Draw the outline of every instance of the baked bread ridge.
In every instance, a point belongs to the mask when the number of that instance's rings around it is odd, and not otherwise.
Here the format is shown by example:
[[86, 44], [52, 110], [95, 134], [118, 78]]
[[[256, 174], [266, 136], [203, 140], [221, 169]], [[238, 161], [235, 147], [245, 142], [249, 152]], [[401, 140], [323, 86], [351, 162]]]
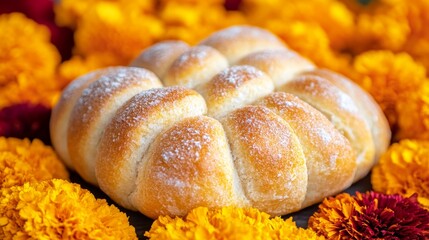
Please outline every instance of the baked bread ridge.
[[[365, 175], [377, 160], [374, 156], [383, 151], [391, 132], [387, 125], [383, 125], [385, 118], [376, 106], [361, 116], [357, 113], [363, 108], [375, 104], [372, 98], [355, 84], [337, 83], [350, 80], [329, 71], [317, 69], [310, 61], [292, 52], [273, 35], [264, 30], [249, 26], [235, 26], [211, 35], [199, 45], [192, 47], [180, 41], [161, 42], [143, 51], [138, 59], [132, 61], [135, 67], [144, 66], [157, 72], [156, 85], [131, 90], [119, 101], [103, 101], [101, 109], [93, 113], [87, 108], [107, 97], [101, 89], [98, 97], [85, 97], [85, 89], [92, 84], [102, 86], [98, 81], [103, 78], [104, 72], [93, 77], [94, 73], [80, 77], [87, 80], [77, 80], [70, 85], [70, 89], [76, 89], [73, 85], [81, 86], [75, 92], [66, 90], [56, 108], [56, 112], [71, 112], [62, 117], [56, 113], [51, 120], [51, 130], [67, 128], [68, 135], [66, 145], [71, 157], [70, 163], [85, 180], [97, 185], [117, 203], [127, 208], [139, 211], [153, 219], [161, 215], [184, 215], [193, 208], [202, 205], [213, 207], [231, 205], [240, 207], [253, 206], [274, 215], [283, 215], [313, 204], [328, 196], [340, 192]], [[191, 86], [194, 90], [178, 87], [165, 87], [167, 75], [170, 82]], [[60, 151], [64, 144], [56, 135], [54, 147]], [[319, 83], [324, 91], [308, 91]], [[364, 104], [356, 104], [361, 94], [367, 99]], [[87, 125], [83, 134], [78, 132], [84, 121]], [[89, 113], [91, 117], [89, 123], [81, 116]], [[80, 101], [85, 102], [85, 107], [73, 106]], [[366, 118], [374, 112], [378, 116], [371, 119]], [[249, 43], [238, 44], [248, 38]], [[347, 130], [354, 134], [343, 135]], [[341, 99], [329, 98], [330, 94]], [[59, 154], [64, 160], [68, 156]], [[332, 118], [334, 113], [341, 116]], [[85, 85], [78, 82], [91, 82]], [[299, 84], [306, 81], [311, 84]], [[63, 104], [71, 99], [70, 104]]]

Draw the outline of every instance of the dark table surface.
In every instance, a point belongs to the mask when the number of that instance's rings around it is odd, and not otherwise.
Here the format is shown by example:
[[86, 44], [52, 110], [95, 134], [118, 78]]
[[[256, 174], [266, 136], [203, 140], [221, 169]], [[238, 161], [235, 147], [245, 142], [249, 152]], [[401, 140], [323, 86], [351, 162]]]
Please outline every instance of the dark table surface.
[[[76, 173], [72, 172], [70, 177], [72, 182], [78, 183], [84, 188], [89, 190], [98, 198], [102, 198], [107, 200], [111, 204], [115, 204], [120, 210], [124, 212], [128, 215], [130, 224], [134, 226], [136, 230], [137, 235], [140, 239], [144, 239], [143, 235], [145, 231], [149, 230], [153, 221], [153, 220], [149, 218], [138, 212], [131, 211], [123, 208], [114, 203], [111, 199], [98, 188], [89, 184], [83, 181]], [[310, 216], [317, 210], [318, 204], [314, 205], [306, 208], [298, 212], [294, 213], [284, 216], [286, 218], [292, 216], [298, 227], [307, 227], [307, 223]], [[352, 186], [344, 191], [353, 195], [354, 195], [356, 191], [365, 192], [371, 190], [370, 175], [368, 176], [352, 185]]]

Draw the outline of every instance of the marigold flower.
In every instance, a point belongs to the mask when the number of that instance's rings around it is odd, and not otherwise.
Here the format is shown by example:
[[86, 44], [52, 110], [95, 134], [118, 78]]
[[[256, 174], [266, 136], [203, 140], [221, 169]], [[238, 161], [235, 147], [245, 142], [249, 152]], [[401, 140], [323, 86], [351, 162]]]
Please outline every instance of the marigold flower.
[[119, 1], [97, 1], [85, 10], [85, 14], [80, 17], [78, 27], [75, 32], [75, 56], [69, 61], [65, 62], [60, 71], [61, 76], [69, 81], [86, 72], [97, 68], [115, 65], [126, 65], [141, 52], [141, 50], [149, 46], [159, 39], [164, 30], [162, 23], [154, 16], [147, 14], [141, 13], [139, 8], [129, 3], [125, 4]]
[[267, 23], [267, 28], [273, 32], [286, 42], [287, 45], [292, 49], [311, 60], [320, 67], [328, 68], [342, 73], [347, 71], [352, 68], [349, 63], [350, 61], [350, 56], [338, 53], [333, 51], [330, 46], [330, 41], [325, 31], [321, 27], [316, 24], [301, 22], [292, 22], [285, 25], [284, 22], [274, 20]]
[[391, 126], [397, 125], [398, 114], [396, 111], [396, 104], [409, 97], [410, 94], [418, 90], [426, 79], [426, 70], [422, 65], [414, 61], [412, 57], [405, 53], [395, 54], [389, 51], [369, 51], [357, 56], [354, 60], [353, 66], [357, 76], [354, 80], [370, 93], [380, 105], [387, 117]]
[[60, 61], [60, 56], [57, 50], [50, 42], [49, 30], [44, 26], [38, 24], [19, 13], [13, 13], [0, 15], [0, 40], [0, 58], [2, 62], [0, 65], [0, 109], [15, 104], [19, 104], [25, 102], [36, 104], [40, 103], [48, 106], [52, 106], [59, 93], [58, 83], [54, 75], [57, 67]]
[[396, 111], [398, 114], [398, 131], [395, 138], [398, 139], [412, 139], [429, 140], [429, 81], [427, 80], [422, 86], [422, 87], [413, 92], [410, 93], [408, 97], [403, 100], [396, 103]]
[[129, 6], [139, 13], [153, 12], [155, 10], [156, 0], [135, 0], [131, 1], [125, 0], [62, 0], [55, 3], [54, 8], [56, 19], [57, 24], [61, 26], [66, 26], [75, 29], [81, 20], [82, 17], [96, 4], [100, 2], [115, 2], [122, 6]]
[[[33, 21], [27, 18], [22, 13], [12, 13], [10, 14], [4, 14], [0, 15], [0, 57], [2, 64], [0, 64], [0, 87], [10, 83], [17, 82], [23, 78], [31, 79], [35, 81], [39, 81], [47, 79], [51, 80], [56, 68], [60, 61], [60, 56], [54, 45], [50, 43], [50, 36], [48, 28]], [[46, 81], [43, 85], [48, 85], [53, 84]]]
[[407, 18], [410, 3], [405, 1], [389, 0], [369, 1], [341, 0], [355, 15], [355, 21], [353, 42], [349, 43], [348, 51], [352, 50], [355, 53], [359, 53], [370, 50], [383, 49], [395, 51], [400, 51], [406, 42], [411, 30]]
[[345, 193], [325, 199], [319, 207], [318, 211], [311, 216], [309, 220], [309, 227], [319, 234], [331, 239], [427, 239], [429, 236], [429, 211], [423, 208], [419, 205], [415, 196], [408, 198], [398, 195], [389, 195], [373, 192], [361, 193], [357, 192], [355, 197]]
[[[343, 49], [350, 39], [353, 33], [354, 17], [350, 10], [348, 10], [344, 4], [336, 0], [322, 0], [304, 1], [294, 0], [290, 1], [274, 0], [267, 1], [261, 0], [244, 0], [240, 9], [245, 13], [251, 23], [257, 25], [265, 27], [265, 23], [272, 21], [280, 21], [285, 28], [291, 23], [296, 22], [302, 22], [311, 25], [316, 25], [321, 28], [325, 32], [330, 44], [333, 49]], [[311, 33], [310, 29], [307, 33]]]
[[65, 167], [51, 147], [43, 144], [40, 140], [36, 139], [32, 141], [25, 139], [10, 138], [0, 137], [0, 169], [3, 169], [0, 173], [0, 188], [5, 188], [17, 185], [22, 185], [26, 182], [33, 182], [52, 179], [54, 178], [67, 179], [70, 177]]
[[408, 12], [407, 16], [410, 29], [410, 33], [407, 40], [403, 50], [412, 55], [415, 59], [419, 61], [429, 70], [429, 30], [427, 24], [429, 21], [429, 16], [427, 13], [429, 10], [429, 1], [423, 0], [415, 0], [417, 1], [408, 2], [407, 6], [408, 8]]
[[150, 231], [146, 232], [145, 236], [151, 239], [324, 239], [323, 237], [319, 237], [311, 230], [298, 228], [291, 218], [284, 220], [279, 217], [272, 218], [267, 214], [256, 209], [252, 208], [241, 209], [243, 208], [226, 207], [218, 209], [210, 209], [203, 207], [193, 209], [185, 218], [163, 216], [159, 217], [153, 224]]
[[429, 141], [407, 140], [403, 140], [398, 143], [392, 144], [385, 154], [381, 158], [378, 164], [373, 168], [371, 178], [372, 186], [374, 190], [388, 194], [401, 194], [405, 196], [410, 196], [417, 192], [418, 196], [418, 200], [425, 208], [429, 209]]
[[127, 216], [114, 206], [109, 204], [103, 199], [96, 199], [93, 194], [77, 185], [64, 180], [56, 179], [52, 180], [32, 183], [25, 183], [24, 185], [0, 189], [0, 239], [7, 239], [104, 239], [137, 239], [134, 227], [129, 225]]
[[[176, 39], [182, 40], [192, 45], [197, 43], [215, 31], [237, 24], [242, 24], [246, 22], [242, 13], [235, 11], [226, 11], [222, 1], [216, 0], [206, 1], [184, 0], [174, 1], [162, 1], [161, 7], [159, 12], [160, 20], [164, 23], [166, 31], [161, 40]], [[222, 18], [222, 22], [218, 20]]]
[[51, 113], [51, 109], [41, 104], [35, 105], [30, 104], [26, 103], [12, 105], [11, 106], [0, 109], [0, 136], [22, 138], [20, 139], [26, 138], [33, 139], [37, 138], [41, 140], [46, 144], [50, 144], [49, 123]]

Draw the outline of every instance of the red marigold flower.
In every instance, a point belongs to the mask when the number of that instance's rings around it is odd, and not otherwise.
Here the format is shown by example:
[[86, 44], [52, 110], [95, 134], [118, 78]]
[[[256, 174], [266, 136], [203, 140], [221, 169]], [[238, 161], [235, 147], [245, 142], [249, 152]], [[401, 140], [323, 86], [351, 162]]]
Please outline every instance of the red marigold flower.
[[357, 192], [355, 197], [345, 193], [337, 196], [325, 199], [319, 207], [319, 209], [309, 220], [309, 227], [319, 234], [328, 238], [345, 239], [429, 239], [429, 211], [421, 207], [417, 200], [417, 194], [407, 198], [398, 194], [390, 195], [374, 192], [361, 193]]
[[27, 103], [23, 103], [21, 104], [17, 104], [7, 107], [0, 109], [0, 136], [22, 138], [26, 138], [33, 139], [37, 138], [41, 140], [46, 144], [50, 144], [49, 125], [51, 109], [45, 106], [40, 104], [34, 105]]

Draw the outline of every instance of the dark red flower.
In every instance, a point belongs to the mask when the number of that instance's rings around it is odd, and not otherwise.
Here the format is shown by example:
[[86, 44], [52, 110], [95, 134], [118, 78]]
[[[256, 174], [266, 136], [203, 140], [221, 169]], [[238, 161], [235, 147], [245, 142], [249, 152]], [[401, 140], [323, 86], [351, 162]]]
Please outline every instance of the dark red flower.
[[428, 211], [420, 206], [417, 200], [417, 195], [415, 194], [409, 198], [404, 197], [398, 194], [390, 195], [374, 192], [369, 192], [364, 194], [357, 193], [356, 200], [358, 204], [363, 207], [356, 220], [356, 229], [364, 235], [362, 236], [371, 236], [371, 238], [392, 239], [429, 239], [429, 211]]
[[6, 107], [0, 110], [0, 136], [21, 138], [26, 138], [33, 139], [37, 138], [41, 140], [46, 144], [50, 144], [49, 125], [50, 117], [51, 113], [51, 109], [43, 105], [38, 104], [34, 105], [27, 103], [22, 103]]
[[390, 195], [374, 192], [367, 192], [366, 194], [358, 193], [354, 196], [344, 193], [337, 196], [325, 199], [319, 207], [318, 211], [309, 219], [309, 226], [320, 235], [322, 235], [329, 239], [398, 239], [429, 239], [429, 211], [423, 208], [417, 201], [417, 194], [407, 198], [398, 194]]

